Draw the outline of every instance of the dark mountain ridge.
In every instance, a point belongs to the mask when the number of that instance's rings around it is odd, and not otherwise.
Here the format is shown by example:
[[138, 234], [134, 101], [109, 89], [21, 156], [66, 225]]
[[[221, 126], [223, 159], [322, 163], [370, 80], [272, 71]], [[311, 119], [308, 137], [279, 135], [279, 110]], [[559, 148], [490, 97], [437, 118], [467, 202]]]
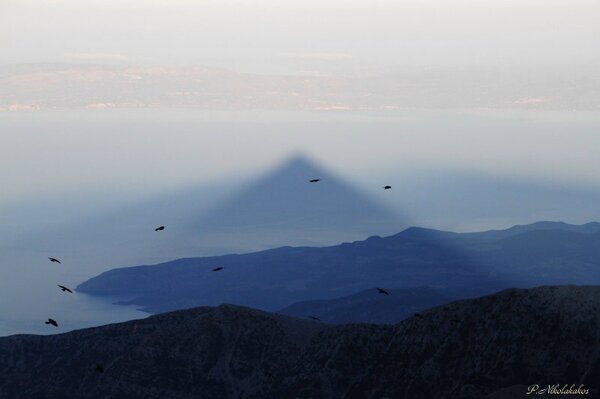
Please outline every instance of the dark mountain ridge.
[[377, 294], [377, 289], [373, 288], [345, 297], [327, 300], [317, 300], [298, 302], [280, 310], [277, 313], [300, 318], [312, 316], [317, 317], [323, 322], [334, 324], [342, 324], [362, 322], [378, 324], [392, 324], [397, 323], [419, 311], [447, 303], [452, 299], [428, 287], [416, 287], [403, 289], [386, 289], [389, 295]]
[[[525, 387], [534, 384], [583, 384], [591, 393], [583, 397], [597, 398], [600, 378], [600, 286], [555, 286], [530, 289], [511, 289], [481, 298], [458, 301], [422, 312], [422, 317], [412, 317], [392, 326], [361, 324], [333, 326], [230, 305], [173, 312], [133, 321], [49, 336], [17, 335], [0, 339], [0, 398], [184, 398], [324, 398], [475, 399], [498, 397], [508, 386], [513, 398], [525, 397]], [[103, 365], [103, 374], [94, 370], [97, 364]]]

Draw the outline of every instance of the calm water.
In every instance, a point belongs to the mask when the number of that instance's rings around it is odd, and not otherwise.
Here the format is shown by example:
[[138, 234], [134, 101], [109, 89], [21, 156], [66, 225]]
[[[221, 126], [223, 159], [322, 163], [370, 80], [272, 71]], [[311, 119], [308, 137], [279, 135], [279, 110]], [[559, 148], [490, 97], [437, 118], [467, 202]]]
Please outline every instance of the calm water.
[[[32, 292], [25, 303], [16, 304], [21, 309], [27, 306], [27, 311], [13, 316], [0, 318], [0, 336], [4, 336], [16, 334], [54, 334], [84, 328], [148, 317], [147, 313], [137, 311], [134, 307], [110, 305], [110, 302], [89, 297], [85, 295], [76, 293], [72, 295], [40, 295]], [[54, 318], [59, 324], [58, 329], [43, 323], [49, 318]], [[10, 309], [6, 313], [6, 304], [2, 306], [3, 314], [13, 313]]]

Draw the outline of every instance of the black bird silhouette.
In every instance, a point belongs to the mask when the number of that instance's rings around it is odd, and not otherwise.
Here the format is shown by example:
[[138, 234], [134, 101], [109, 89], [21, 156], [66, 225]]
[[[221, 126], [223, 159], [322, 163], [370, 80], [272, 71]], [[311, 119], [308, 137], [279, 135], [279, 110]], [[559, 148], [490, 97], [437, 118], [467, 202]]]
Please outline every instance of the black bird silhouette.
[[450, 321], [454, 323], [460, 323], [461, 320], [457, 319], [451, 319]]
[[52, 325], [56, 327], [58, 327], [58, 323], [53, 319], [49, 318], [48, 321], [45, 322], [45, 324]]
[[413, 316], [417, 318], [423, 318], [423, 316], [419, 313], [415, 313]]
[[96, 371], [100, 373], [103, 373], [104, 372], [104, 368], [100, 365], [98, 363], [94, 369]]
[[308, 181], [311, 183], [315, 183], [320, 181], [321, 179], [319, 178], [315, 178], [317, 179], [312, 179]]
[[61, 264], [61, 262], [57, 259], [52, 257], [48, 257], [48, 258], [51, 262], [55, 262]]
[[392, 188], [392, 186], [388, 185], [387, 185], [383, 187], [385, 189], [383, 190], [388, 190]]
[[378, 292], [378, 293], [388, 295], [388, 296], [390, 295], [389, 292], [384, 289], [380, 288], [377, 288]]
[[155, 227], [155, 231], [161, 231], [165, 229], [165, 226], [160, 226], [156, 228]]
[[64, 286], [60, 285], [57, 286], [60, 287], [62, 292], [66, 292], [64, 291], [71, 293], [73, 293], [70, 289]]
[[312, 316], [308, 316], [308, 318], [309, 318], [316, 321], [321, 321], [318, 317], [314, 316], [310, 315]]
[[223, 270], [223, 267], [217, 267], [211, 270], [215, 272], [218, 271]]

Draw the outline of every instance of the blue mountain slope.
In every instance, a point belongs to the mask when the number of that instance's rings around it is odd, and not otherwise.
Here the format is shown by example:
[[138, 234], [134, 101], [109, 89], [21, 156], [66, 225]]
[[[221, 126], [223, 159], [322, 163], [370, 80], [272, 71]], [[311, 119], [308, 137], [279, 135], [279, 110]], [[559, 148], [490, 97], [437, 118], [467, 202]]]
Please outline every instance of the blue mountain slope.
[[484, 259], [490, 269], [502, 269], [507, 273], [520, 276], [531, 283], [553, 284], [553, 282], [585, 284], [585, 282], [594, 283], [600, 283], [600, 233], [578, 233], [571, 230], [544, 230], [529, 231], [496, 241], [492, 246], [477, 248], [480, 258]]
[[[339, 298], [375, 286], [404, 288], [428, 286], [454, 297], [472, 296], [507, 287], [555, 283], [600, 283], [600, 233], [578, 233], [568, 230], [533, 230], [496, 240], [484, 240], [473, 235], [441, 232], [425, 229], [411, 228], [393, 236], [383, 238], [374, 236], [366, 240], [326, 247], [286, 247], [246, 254], [180, 259], [153, 266], [142, 266], [110, 270], [81, 284], [78, 288], [80, 292], [102, 296], [120, 296], [133, 298], [130, 302], [153, 312], [224, 303], [233, 303], [269, 310], [277, 310], [297, 302], [318, 298], [327, 299]], [[212, 272], [216, 266], [224, 267], [222, 271]]]
[[[372, 237], [367, 240], [321, 248], [303, 247], [287, 247], [241, 255], [181, 259], [154, 266], [144, 266], [111, 270], [85, 282], [78, 287], [79, 291], [93, 295], [136, 296], [133, 303], [145, 306], [147, 310], [154, 311], [191, 307], [200, 304], [236, 303], [268, 310], [276, 310], [298, 301], [314, 298], [335, 298], [376, 286], [412, 287], [426, 285], [436, 288], [459, 292], [464, 295], [474, 295], [506, 285], [492, 278], [469, 259], [468, 255], [441, 242], [429, 242], [407, 236], [398, 235], [386, 238]], [[217, 272], [210, 271], [219, 265], [225, 269]]]

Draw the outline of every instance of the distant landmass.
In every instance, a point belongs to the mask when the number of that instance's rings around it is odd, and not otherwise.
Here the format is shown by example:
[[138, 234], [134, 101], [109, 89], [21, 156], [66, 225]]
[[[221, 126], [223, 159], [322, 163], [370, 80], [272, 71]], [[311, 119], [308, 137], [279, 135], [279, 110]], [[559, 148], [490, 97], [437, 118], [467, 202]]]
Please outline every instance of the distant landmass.
[[308, 317], [316, 317], [322, 322], [334, 324], [345, 324], [359, 322], [378, 324], [394, 324], [423, 310], [450, 302], [451, 298], [428, 287], [421, 287], [402, 289], [387, 289], [388, 294], [373, 295], [378, 292], [375, 287], [349, 296], [328, 300], [318, 300], [299, 302], [278, 311], [277, 313], [299, 318]]
[[[487, 294], [503, 288], [533, 286], [543, 284], [600, 284], [600, 232], [595, 232], [597, 223], [578, 227], [562, 223], [544, 222], [499, 232], [467, 233], [454, 233], [414, 227], [388, 237], [374, 236], [364, 240], [327, 247], [286, 247], [246, 254], [180, 259], [152, 266], [147, 265], [110, 270], [79, 285], [76, 290], [90, 295], [129, 298], [123, 304], [134, 304], [149, 312], [159, 312], [205, 305], [232, 303], [271, 311], [275, 311], [301, 301], [321, 299], [328, 300], [347, 296], [373, 287], [404, 288], [427, 286], [448, 297], [463, 298]], [[214, 267], [223, 267], [223, 271], [211, 272]]]
[[154, 108], [160, 107], [223, 110], [265, 109], [282, 110], [307, 110], [323, 112], [366, 111], [393, 112], [398, 110], [471, 108], [597, 110], [599, 101], [598, 73], [592, 68], [586, 71], [539, 70], [483, 68], [455, 69], [449, 68], [418, 72], [407, 71], [384, 75], [355, 77], [302, 75], [272, 75], [246, 73], [197, 65], [185, 66], [141, 65], [109, 65], [77, 63], [8, 64], [0, 66], [0, 112], [13, 112], [55, 109], [77, 109]]
[[511, 289], [477, 299], [458, 301], [426, 311], [391, 326], [360, 324], [333, 326], [309, 320], [302, 320], [231, 305], [212, 308], [205, 307], [163, 314], [144, 319], [50, 336], [18, 335], [0, 338], [0, 398], [34, 398], [38, 399], [118, 397], [127, 398], [215, 398], [230, 399], [332, 398], [481, 399], [526, 398], [527, 386], [570, 385], [590, 390], [583, 397], [598, 398], [600, 375], [600, 286], [548, 286], [531, 289]]

